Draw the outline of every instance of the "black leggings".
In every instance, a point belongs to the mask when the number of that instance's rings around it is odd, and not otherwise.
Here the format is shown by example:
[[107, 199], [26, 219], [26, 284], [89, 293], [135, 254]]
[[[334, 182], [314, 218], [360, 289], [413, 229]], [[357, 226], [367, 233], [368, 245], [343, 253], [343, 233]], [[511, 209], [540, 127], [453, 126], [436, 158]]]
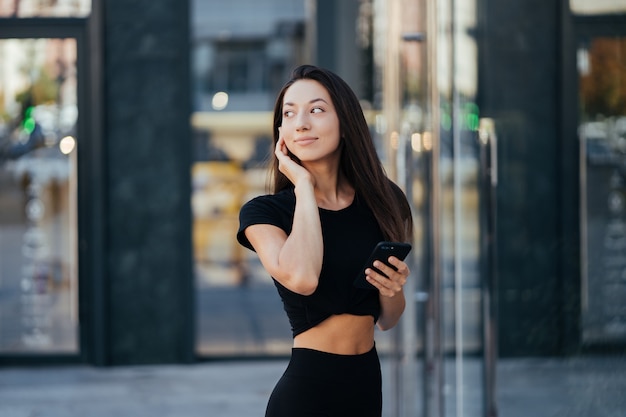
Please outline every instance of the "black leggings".
[[300, 348], [293, 348], [291, 359], [287, 368], [271, 394], [266, 411], [266, 417], [380, 417], [382, 412], [381, 372], [379, 359], [375, 347], [366, 353], [357, 355], [341, 355]]

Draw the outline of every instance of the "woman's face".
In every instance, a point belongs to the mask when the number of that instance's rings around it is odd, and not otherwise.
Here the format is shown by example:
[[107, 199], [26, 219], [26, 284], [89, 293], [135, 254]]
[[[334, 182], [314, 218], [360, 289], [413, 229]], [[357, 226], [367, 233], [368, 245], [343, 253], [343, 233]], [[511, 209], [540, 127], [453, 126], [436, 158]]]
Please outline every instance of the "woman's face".
[[326, 89], [319, 82], [312, 80], [305, 79], [297, 81], [286, 90], [283, 99], [281, 135], [284, 139], [288, 149], [303, 163], [312, 162], [319, 162], [339, 155], [340, 134], [339, 121], [334, 105]]

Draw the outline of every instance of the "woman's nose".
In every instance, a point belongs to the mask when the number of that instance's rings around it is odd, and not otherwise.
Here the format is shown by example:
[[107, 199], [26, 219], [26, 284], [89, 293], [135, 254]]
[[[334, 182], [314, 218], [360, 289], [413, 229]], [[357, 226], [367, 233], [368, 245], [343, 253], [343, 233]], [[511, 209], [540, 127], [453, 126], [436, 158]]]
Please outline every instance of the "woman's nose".
[[298, 131], [302, 130], [306, 130], [310, 127], [309, 123], [308, 114], [304, 112], [303, 112], [299, 114], [298, 114], [296, 122], [296, 128]]

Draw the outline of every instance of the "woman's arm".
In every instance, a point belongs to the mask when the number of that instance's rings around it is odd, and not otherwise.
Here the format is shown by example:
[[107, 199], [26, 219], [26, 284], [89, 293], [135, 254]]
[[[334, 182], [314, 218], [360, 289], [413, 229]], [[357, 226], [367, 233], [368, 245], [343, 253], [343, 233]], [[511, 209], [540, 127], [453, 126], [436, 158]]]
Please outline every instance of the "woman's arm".
[[305, 295], [312, 294], [317, 287], [322, 266], [323, 244], [319, 211], [314, 192], [314, 185], [312, 177], [307, 170], [292, 160], [288, 155], [283, 140], [279, 139], [276, 148], [275, 153], [279, 161], [281, 171], [291, 180], [295, 187], [296, 202], [292, 230], [288, 237], [279, 227], [268, 225], [254, 225], [247, 228], [245, 232], [246, 236], [256, 251], [264, 267], [268, 273], [289, 290]]

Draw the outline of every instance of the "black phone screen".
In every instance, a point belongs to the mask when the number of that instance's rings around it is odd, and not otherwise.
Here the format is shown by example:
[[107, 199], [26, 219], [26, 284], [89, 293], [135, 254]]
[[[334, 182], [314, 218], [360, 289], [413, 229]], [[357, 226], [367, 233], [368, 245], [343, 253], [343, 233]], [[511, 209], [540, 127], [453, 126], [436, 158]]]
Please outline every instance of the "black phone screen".
[[412, 248], [412, 247], [409, 243], [397, 242], [390, 242], [384, 241], [378, 243], [373, 250], [365, 264], [357, 276], [354, 281], [354, 286], [361, 288], [376, 289], [365, 279], [365, 271], [368, 267], [374, 269], [375, 271], [384, 275], [381, 271], [373, 267], [373, 261], [378, 260], [393, 268], [393, 266], [388, 263], [388, 258], [393, 255], [399, 259], [404, 260]]

